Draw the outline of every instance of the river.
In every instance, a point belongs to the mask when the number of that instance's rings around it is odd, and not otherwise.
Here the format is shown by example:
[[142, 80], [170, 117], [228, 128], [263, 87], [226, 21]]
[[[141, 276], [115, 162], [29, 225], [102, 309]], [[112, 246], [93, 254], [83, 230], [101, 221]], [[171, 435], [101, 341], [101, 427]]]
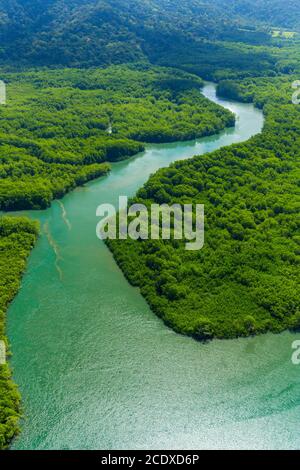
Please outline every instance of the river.
[[96, 207], [103, 202], [117, 204], [119, 195], [133, 195], [152, 173], [174, 161], [211, 151], [231, 143], [244, 141], [262, 130], [263, 114], [251, 105], [217, 99], [215, 85], [208, 83], [203, 90], [204, 95], [237, 114], [236, 127], [215, 136], [191, 142], [147, 146], [146, 151], [129, 160], [114, 164], [110, 174], [70, 193], [61, 201], [54, 201], [49, 210], [22, 213], [41, 221], [42, 234], [30, 257], [22, 288], [9, 309], [8, 320], [8, 333], [13, 354], [11, 365], [23, 398], [24, 418], [21, 423], [22, 432], [12, 445], [14, 449], [156, 449], [249, 448], [299, 448], [300, 390], [300, 368], [291, 363], [291, 342], [300, 336], [289, 333], [226, 341], [215, 340], [206, 344], [175, 334], [154, 315], [137, 289], [129, 285], [104, 244], [96, 238]]

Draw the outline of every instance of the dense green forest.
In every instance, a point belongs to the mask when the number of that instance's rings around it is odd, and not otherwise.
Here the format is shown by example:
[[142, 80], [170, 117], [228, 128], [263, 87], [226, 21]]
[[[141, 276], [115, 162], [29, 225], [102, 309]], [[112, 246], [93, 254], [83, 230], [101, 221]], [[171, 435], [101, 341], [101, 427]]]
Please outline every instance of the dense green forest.
[[8, 73], [1, 75], [7, 84], [8, 104], [0, 108], [0, 209], [9, 210], [47, 208], [53, 198], [59, 198], [75, 186], [106, 173], [109, 169], [108, 161], [115, 161], [137, 153], [145, 148], [142, 142], [168, 142], [193, 139], [197, 137], [210, 135], [235, 124], [233, 114], [212, 103], [201, 95], [202, 80], [184, 72], [146, 66], [113, 66], [104, 70], [97, 69], [81, 70], [73, 69], [37, 71], [18, 73]]
[[[10, 302], [16, 294], [19, 288], [21, 276], [25, 268], [27, 258], [34, 244], [38, 234], [38, 227], [36, 223], [24, 218], [18, 218], [0, 217], [0, 340], [5, 341], [8, 348], [7, 338], [5, 336], [5, 313]], [[7, 364], [0, 366], [0, 449], [5, 448], [18, 430], [18, 420], [20, 412], [20, 397], [16, 387], [11, 378], [11, 373]]]
[[266, 121], [263, 133], [246, 143], [231, 146], [209, 154], [173, 164], [169, 168], [158, 171], [137, 194], [136, 201], [148, 205], [153, 202], [204, 204], [206, 213], [205, 232], [205, 246], [200, 252], [185, 251], [185, 241], [108, 241], [118, 263], [132, 284], [139, 287], [154, 311], [169, 325], [177, 331], [201, 339], [216, 337], [227, 338], [300, 327], [300, 300], [299, 277], [300, 249], [300, 194], [299, 187], [300, 165], [300, 107], [291, 104], [291, 82], [293, 77], [287, 76], [270, 80], [266, 78], [248, 79], [240, 83], [228, 82], [220, 83], [218, 92], [247, 101], [252, 100], [265, 111]]
[[287, 28], [300, 31], [298, 0], [226, 0], [225, 5], [223, 0], [142, 0], [0, 0], [0, 60], [15, 65], [28, 64], [32, 65], [79, 66], [107, 65], [146, 60], [154, 51], [153, 41], [173, 47], [183, 39], [188, 41], [190, 47], [199, 41], [225, 41], [250, 44], [269, 44], [272, 40], [271, 27]]
[[188, 72], [198, 75], [205, 79], [219, 81], [223, 79], [243, 79], [249, 77], [275, 77], [284, 74], [292, 74], [299, 70], [300, 58], [300, 47], [299, 34], [289, 40], [277, 39], [267, 46], [262, 41], [254, 46], [240, 42], [236, 42], [225, 40], [204, 40], [200, 38], [195, 38], [191, 41], [188, 36], [161, 37], [160, 35], [153, 37], [151, 45], [147, 51], [150, 61], [159, 65], [177, 67]]

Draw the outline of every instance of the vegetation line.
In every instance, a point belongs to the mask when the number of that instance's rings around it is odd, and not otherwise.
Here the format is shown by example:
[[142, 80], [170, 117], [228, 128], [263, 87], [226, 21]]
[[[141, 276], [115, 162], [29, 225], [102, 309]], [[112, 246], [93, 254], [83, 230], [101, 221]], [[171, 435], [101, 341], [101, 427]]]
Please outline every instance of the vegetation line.
[[55, 255], [55, 267], [58, 273], [60, 281], [64, 280], [63, 279], [63, 272], [59, 265], [59, 261], [63, 260], [60, 254], [59, 248], [52, 236], [50, 231], [48, 222], [47, 221], [44, 225], [44, 233], [45, 233], [48, 240], [49, 244], [53, 250], [53, 251]]

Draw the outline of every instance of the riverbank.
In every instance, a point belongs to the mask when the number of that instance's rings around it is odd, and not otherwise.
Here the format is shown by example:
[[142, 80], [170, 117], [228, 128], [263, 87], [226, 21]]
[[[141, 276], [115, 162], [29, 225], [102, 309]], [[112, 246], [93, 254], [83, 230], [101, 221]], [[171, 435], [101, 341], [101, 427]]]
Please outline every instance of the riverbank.
[[[68, 192], [92, 179], [107, 175], [110, 170], [110, 166], [106, 163], [100, 164], [92, 164], [87, 167], [77, 168], [74, 172], [70, 162], [67, 165], [58, 163], [56, 167], [61, 167], [59, 171], [67, 171], [67, 184], [64, 182], [64, 190], [58, 188], [56, 179], [56, 190], [48, 189], [43, 184], [43, 194], [42, 199], [39, 191], [33, 196], [27, 181], [25, 186], [19, 183], [18, 192], [18, 196], [16, 193], [16, 181], [12, 187], [13, 191], [13, 195], [9, 195], [9, 191], [5, 193], [1, 200], [1, 207], [7, 210], [35, 208], [34, 209], [45, 208], [51, 204], [51, 200], [55, 197], [61, 197]], [[0, 396], [6, 397], [10, 405], [5, 413], [3, 411], [1, 422], [2, 426], [1, 431], [0, 447], [6, 447], [11, 439], [18, 431], [18, 422], [20, 415], [20, 397], [16, 387], [11, 379], [11, 373], [6, 363], [1, 370], [1, 378], [2, 388], [0, 391]], [[55, 256], [55, 267], [61, 281], [64, 275], [60, 267], [61, 258], [58, 247], [52, 237], [51, 228], [47, 222], [43, 228], [51, 248], [52, 248]], [[9, 287], [9, 297], [3, 309], [5, 311], [17, 292], [19, 284], [17, 282], [21, 277], [26, 265], [22, 266], [22, 270], [15, 274], [16, 279], [14, 285]], [[217, 106], [214, 109], [221, 115], [226, 116], [226, 120], [223, 125], [221, 119], [216, 126], [216, 131], [221, 131], [226, 122], [231, 125], [234, 121], [234, 116], [231, 112], [223, 111], [221, 107]], [[59, 202], [62, 212], [62, 217], [71, 231], [71, 226], [68, 220], [63, 203]], [[11, 228], [18, 226], [12, 224], [14, 219], [10, 218], [0, 217], [1, 223], [10, 224]], [[23, 226], [28, 223], [28, 227], [35, 227], [34, 223], [28, 222], [24, 219], [16, 219]], [[122, 153], [119, 151], [114, 153], [114, 160], [123, 160]], [[211, 134], [214, 130], [207, 127], [199, 131], [199, 133]], [[19, 254], [25, 257], [29, 255], [28, 247]], [[3, 261], [8, 254], [5, 249], [2, 253]], [[208, 108], [212, 109], [211, 105], [207, 106], [208, 101], [200, 101]], [[143, 150], [142, 144], [137, 144], [137, 150]], [[4, 312], [3, 319], [2, 332], [4, 338]], [[7, 296], [1, 294], [4, 302]], [[35, 166], [38, 160], [35, 158], [33, 162]], [[47, 165], [42, 171], [47, 172]], [[7, 279], [3, 275], [3, 283]], [[2, 186], [6, 182], [2, 180]], [[6, 276], [10, 275], [7, 271]], [[35, 212], [33, 216], [35, 219]]]
[[[68, 158], [60, 156], [64, 160], [58, 161], [58, 156], [52, 163], [53, 157], [43, 155], [41, 142], [25, 142], [19, 137], [11, 137], [10, 141], [6, 138], [6, 150], [10, 154], [14, 151], [13, 146], [17, 146], [19, 158], [13, 157], [16, 171], [25, 170], [25, 179], [14, 180], [10, 182], [8, 177], [1, 180], [1, 187], [0, 208], [9, 211], [24, 209], [46, 209], [51, 203], [53, 199], [62, 197], [77, 186], [82, 186], [90, 180], [107, 175], [112, 167], [107, 163], [94, 163], [91, 159], [88, 165], [77, 165]], [[18, 431], [18, 422], [20, 410], [20, 397], [11, 377], [11, 373], [6, 363], [1, 368], [1, 382], [0, 397], [4, 399], [1, 407], [6, 405], [6, 411], [1, 413], [0, 448], [4, 448]], [[207, 120], [215, 112], [217, 121], [209, 127], [207, 123], [195, 132], [200, 135], [221, 131], [226, 124], [230, 125], [234, 124], [234, 115], [218, 106], [210, 104], [210, 101], [194, 96], [197, 106], [204, 105], [204, 113], [208, 110], [210, 114], [203, 115]], [[144, 149], [143, 144], [136, 142], [129, 147], [125, 141], [116, 141], [110, 143], [105, 155], [112, 161], [122, 161], [125, 157], [125, 150], [128, 157]], [[24, 264], [16, 274], [14, 284], [9, 284], [8, 293], [1, 291], [2, 303], [0, 309], [2, 321], [2, 334], [4, 339], [4, 317], [9, 304], [17, 293], [20, 280], [25, 266]], [[61, 258], [56, 244], [51, 235], [51, 228], [48, 224], [44, 225], [46, 235], [56, 257], [55, 266], [61, 280], [62, 272], [59, 265]], [[11, 115], [14, 106], [9, 103], [8, 110], [3, 112], [0, 118], [4, 120]], [[29, 256], [29, 247], [25, 248], [19, 255], [20, 261]], [[12, 228], [18, 226], [9, 221], [14, 219], [0, 217], [1, 224], [11, 224]], [[30, 97], [32, 93], [41, 99], [39, 90], [29, 92], [26, 89], [25, 100]], [[155, 139], [174, 140], [175, 136], [174, 132], [172, 138], [163, 133], [160, 138], [158, 134]], [[26, 74], [17, 74], [23, 86], [26, 85]], [[8, 261], [8, 254], [4, 249], [1, 254], [2, 262]], [[18, 105], [22, 107], [21, 98], [16, 91], [15, 98]], [[5, 158], [1, 169], [6, 173], [8, 164]], [[59, 203], [63, 212], [62, 218], [67, 221], [63, 203]], [[26, 225], [25, 219], [17, 219], [22, 226]], [[2, 278], [3, 282], [7, 282], [8, 270]], [[29, 154], [22, 155], [24, 148], [29, 149]], [[154, 139], [154, 134], [148, 134], [148, 139]], [[28, 222], [28, 227], [35, 227], [34, 223]], [[185, 134], [178, 134], [178, 139], [183, 138]], [[198, 86], [203, 82], [195, 78]], [[28, 171], [31, 175], [29, 179], [26, 175]], [[11, 75], [12, 85], [15, 79]], [[32, 75], [29, 80], [34, 83]], [[8, 174], [11, 176], [11, 166]], [[183, 77], [190, 77], [183, 73]], [[30, 155], [34, 149], [34, 155]], [[198, 108], [198, 113], [202, 112]], [[17, 116], [13, 117], [17, 121]], [[54, 183], [50, 181], [54, 178]]]
[[12, 380], [12, 375], [5, 358], [9, 356], [9, 345], [5, 332], [6, 312], [11, 302], [19, 290], [21, 277], [25, 269], [27, 259], [35, 243], [38, 236], [38, 224], [23, 218], [18, 218], [0, 217], [0, 341], [4, 342], [6, 351], [3, 363], [0, 363], [0, 450], [7, 448], [10, 442], [19, 430], [20, 406], [20, 396], [16, 385]]

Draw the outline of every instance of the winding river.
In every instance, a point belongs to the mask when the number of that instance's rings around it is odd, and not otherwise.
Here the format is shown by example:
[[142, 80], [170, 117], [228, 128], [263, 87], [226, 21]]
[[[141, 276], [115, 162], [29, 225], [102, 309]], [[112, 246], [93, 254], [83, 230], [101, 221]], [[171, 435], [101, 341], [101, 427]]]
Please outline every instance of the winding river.
[[263, 124], [263, 114], [251, 105], [217, 99], [215, 84], [205, 84], [203, 92], [208, 98], [233, 111], [237, 116], [236, 127], [215, 136], [191, 142], [148, 146], [144, 153], [114, 165], [110, 174], [70, 193], [61, 201], [55, 201], [49, 210], [24, 213], [41, 221], [42, 234], [31, 256], [21, 290], [9, 309], [8, 332], [13, 353], [11, 364], [23, 397], [24, 417], [22, 421], [22, 432], [12, 445], [14, 449], [142, 449], [263, 448], [300, 448], [300, 368], [291, 363], [291, 342], [300, 336], [289, 333], [229, 341], [213, 341], [207, 344], [201, 344], [172, 332], [152, 313], [137, 289], [128, 284], [105, 245], [96, 238], [96, 207], [103, 202], [117, 203], [119, 194], [132, 196], [155, 170], [176, 160], [211, 151], [234, 142], [240, 142], [261, 131]]

